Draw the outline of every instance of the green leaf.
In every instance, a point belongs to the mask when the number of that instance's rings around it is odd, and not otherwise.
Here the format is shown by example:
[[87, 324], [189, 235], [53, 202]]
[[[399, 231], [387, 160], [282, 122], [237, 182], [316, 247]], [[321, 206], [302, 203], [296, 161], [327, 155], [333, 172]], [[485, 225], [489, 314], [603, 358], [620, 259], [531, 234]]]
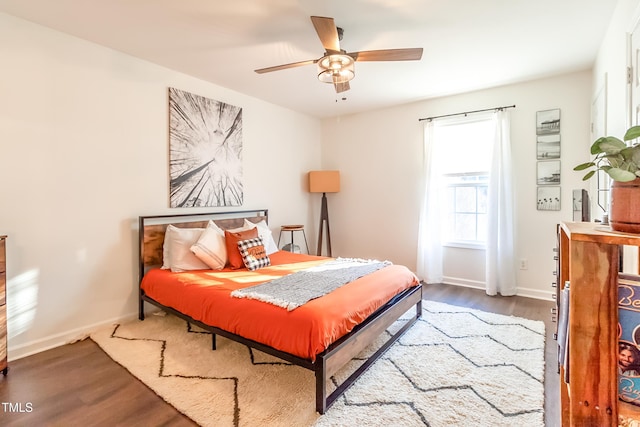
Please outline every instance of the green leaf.
[[633, 147], [626, 147], [622, 150], [621, 150], [619, 154], [626, 160], [630, 160], [633, 155], [634, 150]]
[[630, 128], [629, 128], [625, 134], [624, 139], [626, 141], [632, 140], [637, 138], [640, 137], [640, 126], [634, 126]]
[[581, 164], [573, 168], [574, 171], [579, 171], [587, 169], [587, 168], [595, 166], [595, 163], [593, 162], [589, 162]]
[[[635, 179], [636, 176], [640, 177], [640, 143], [629, 145], [618, 138], [611, 136], [607, 136], [596, 139], [590, 147], [590, 152], [594, 156], [591, 162], [583, 163], [574, 167], [574, 171], [585, 171], [590, 168], [595, 168], [584, 176], [583, 180], [589, 179], [600, 170], [609, 174], [611, 178], [616, 181], [625, 182]], [[630, 127], [626, 132], [624, 136], [624, 141], [640, 140], [640, 125]]]
[[635, 164], [635, 165], [640, 167], [640, 145], [635, 145], [629, 149], [630, 153], [629, 160]]
[[609, 155], [604, 157], [607, 161], [612, 167], [621, 168], [624, 163], [624, 158], [619, 154], [615, 154], [617, 155]]
[[599, 148], [608, 155], [617, 154], [624, 149], [628, 146], [622, 141], [617, 138], [613, 137], [605, 137], [604, 141], [600, 141]]
[[606, 139], [605, 137], [600, 137], [602, 138], [598, 138], [592, 145], [590, 149], [590, 153], [593, 155], [595, 155], [603, 152], [600, 147], [600, 143], [601, 143], [607, 140]]
[[634, 173], [624, 170], [617, 168], [611, 168], [606, 171], [613, 180], [621, 182], [626, 182], [635, 180], [636, 176]]

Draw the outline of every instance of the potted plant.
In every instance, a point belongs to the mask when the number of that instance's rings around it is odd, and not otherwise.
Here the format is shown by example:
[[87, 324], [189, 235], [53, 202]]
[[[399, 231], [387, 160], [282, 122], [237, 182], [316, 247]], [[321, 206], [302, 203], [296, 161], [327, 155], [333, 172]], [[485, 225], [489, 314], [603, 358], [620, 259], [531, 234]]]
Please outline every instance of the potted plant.
[[640, 137], [640, 126], [633, 126], [627, 130], [622, 140], [612, 136], [598, 138], [592, 145], [590, 151], [595, 157], [592, 161], [580, 164], [573, 170], [581, 171], [593, 168], [582, 179], [587, 180], [593, 176], [598, 170], [602, 170], [612, 178], [613, 182], [611, 190], [611, 203], [609, 216], [612, 229], [625, 232], [640, 233], [640, 142], [629, 146], [623, 141], [629, 141]]

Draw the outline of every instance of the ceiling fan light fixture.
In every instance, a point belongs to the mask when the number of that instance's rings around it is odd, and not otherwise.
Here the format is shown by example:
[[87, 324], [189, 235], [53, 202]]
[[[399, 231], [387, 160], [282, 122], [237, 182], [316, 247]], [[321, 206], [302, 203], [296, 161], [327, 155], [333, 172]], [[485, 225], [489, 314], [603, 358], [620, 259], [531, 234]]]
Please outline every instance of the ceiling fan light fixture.
[[354, 60], [351, 56], [344, 54], [329, 54], [321, 58], [317, 61], [318, 79], [322, 82], [333, 84], [340, 83], [345, 83], [354, 78], [355, 74]]
[[349, 81], [355, 77], [355, 69], [354, 65], [356, 61], [397, 61], [420, 60], [423, 52], [423, 48], [395, 49], [388, 49], [347, 52], [339, 46], [342, 39], [343, 33], [341, 28], [336, 26], [333, 18], [317, 16], [311, 16], [312, 23], [324, 49], [324, 55], [319, 59], [301, 61], [254, 70], [259, 74], [307, 65], [313, 63], [317, 65], [317, 76], [320, 81], [334, 85], [336, 93], [340, 93], [350, 90]]

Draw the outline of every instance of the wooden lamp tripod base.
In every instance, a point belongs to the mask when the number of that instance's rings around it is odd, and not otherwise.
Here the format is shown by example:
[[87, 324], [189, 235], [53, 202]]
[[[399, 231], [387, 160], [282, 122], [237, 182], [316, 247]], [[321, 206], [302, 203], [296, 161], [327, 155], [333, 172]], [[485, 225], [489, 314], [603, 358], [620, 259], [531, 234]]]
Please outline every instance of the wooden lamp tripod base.
[[322, 193], [322, 202], [318, 240], [317, 255], [322, 256], [322, 246], [324, 234], [324, 226], [326, 221], [327, 247], [328, 256], [332, 257], [328, 210], [326, 193], [336, 193], [340, 191], [340, 175], [339, 171], [309, 171], [309, 192], [314, 193]]
[[327, 200], [326, 193], [323, 193], [322, 200], [321, 211], [318, 240], [317, 255], [321, 257], [322, 251], [323, 236], [324, 226], [326, 222], [327, 242], [327, 255], [332, 258], [332, 253], [329, 222]]

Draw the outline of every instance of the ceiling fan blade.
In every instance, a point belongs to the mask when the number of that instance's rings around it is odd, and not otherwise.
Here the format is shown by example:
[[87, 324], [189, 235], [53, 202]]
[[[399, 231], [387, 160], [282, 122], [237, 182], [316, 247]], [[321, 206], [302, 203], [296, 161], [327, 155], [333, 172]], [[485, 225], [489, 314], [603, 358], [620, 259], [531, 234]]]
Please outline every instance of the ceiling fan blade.
[[350, 89], [350, 87], [349, 82], [346, 82], [342, 83], [334, 83], [334, 86], [337, 94], [338, 93], [344, 92]]
[[308, 61], [303, 61], [292, 63], [275, 66], [259, 69], [253, 70], [257, 73], [260, 74], [291, 68], [307, 65], [313, 64], [317, 62], [317, 60], [306, 60]]
[[311, 16], [312, 22], [320, 40], [323, 46], [327, 52], [340, 52], [339, 37], [337, 29], [333, 18], [315, 16]]
[[375, 50], [346, 53], [356, 61], [393, 61], [416, 60], [420, 60], [423, 52], [423, 48], [409, 48], [405, 49], [397, 49]]

